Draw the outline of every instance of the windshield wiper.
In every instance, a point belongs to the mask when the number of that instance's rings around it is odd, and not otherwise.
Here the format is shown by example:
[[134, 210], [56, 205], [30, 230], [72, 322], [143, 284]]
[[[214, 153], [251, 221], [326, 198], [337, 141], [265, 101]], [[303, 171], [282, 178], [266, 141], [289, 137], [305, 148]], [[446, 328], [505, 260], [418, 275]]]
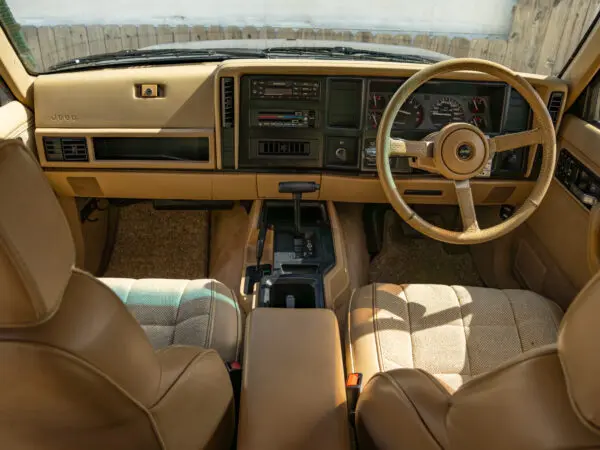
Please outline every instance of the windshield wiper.
[[263, 52], [266, 56], [271, 56], [279, 54], [295, 55], [300, 56], [317, 56], [333, 58], [344, 58], [351, 57], [355, 59], [381, 60], [392, 61], [422, 63], [434, 63], [439, 61], [433, 58], [428, 58], [420, 55], [395, 53], [364, 49], [342, 46], [337, 47], [273, 47], [265, 49]]
[[163, 63], [183, 59], [187, 61], [221, 61], [234, 58], [249, 58], [264, 57], [262, 50], [226, 49], [193, 49], [166, 48], [162, 49], [133, 49], [74, 58], [61, 62], [49, 67], [49, 72], [61, 72], [59, 71], [96, 67], [108, 67], [124, 65], [129, 65], [142, 62], [161, 62]]

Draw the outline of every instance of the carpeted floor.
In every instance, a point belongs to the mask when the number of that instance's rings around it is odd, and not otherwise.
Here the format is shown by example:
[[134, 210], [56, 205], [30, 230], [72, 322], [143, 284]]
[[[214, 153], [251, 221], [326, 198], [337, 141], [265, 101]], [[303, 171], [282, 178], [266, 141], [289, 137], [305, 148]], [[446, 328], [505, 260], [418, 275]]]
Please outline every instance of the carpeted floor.
[[195, 279], [207, 277], [208, 251], [208, 227], [209, 213], [205, 211], [156, 211], [149, 202], [136, 204], [120, 208], [119, 222], [117, 234], [112, 256], [104, 277], [154, 278]]
[[454, 254], [447, 253], [442, 243], [425, 237], [419, 238], [409, 238], [402, 233], [401, 220], [394, 211], [388, 211], [385, 215], [384, 226], [383, 250], [372, 260], [369, 270], [370, 282], [384, 282], [398, 284], [410, 283], [453, 284], [471, 286], [484, 286], [478, 274], [469, 252]]

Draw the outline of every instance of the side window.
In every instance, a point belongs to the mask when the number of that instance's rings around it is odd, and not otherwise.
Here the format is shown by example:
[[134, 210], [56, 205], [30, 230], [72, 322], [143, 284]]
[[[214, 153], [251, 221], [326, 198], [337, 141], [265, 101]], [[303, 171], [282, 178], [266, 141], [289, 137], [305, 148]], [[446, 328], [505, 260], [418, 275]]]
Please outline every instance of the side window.
[[598, 74], [590, 84], [587, 90], [585, 98], [585, 102], [583, 118], [587, 121], [599, 127], [600, 127], [600, 74]]
[[8, 87], [0, 77], [0, 107], [5, 105], [15, 99]]

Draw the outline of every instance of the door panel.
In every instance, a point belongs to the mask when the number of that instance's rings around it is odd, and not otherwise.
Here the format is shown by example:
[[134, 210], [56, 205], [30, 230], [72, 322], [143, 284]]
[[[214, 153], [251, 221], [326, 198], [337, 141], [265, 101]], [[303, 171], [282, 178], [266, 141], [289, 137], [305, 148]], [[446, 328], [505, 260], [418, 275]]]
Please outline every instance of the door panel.
[[[575, 194], [581, 196], [586, 193], [579, 190], [571, 183], [564, 184], [555, 177], [544, 200], [536, 212], [515, 237], [515, 256], [514, 265], [515, 273], [526, 286], [543, 294], [557, 301], [565, 308], [597, 269], [599, 231], [598, 207], [591, 208], [585, 205]], [[572, 115], [567, 115], [561, 127], [557, 141], [557, 152], [568, 151], [574, 160], [579, 162], [588, 170], [587, 174], [600, 178], [600, 129]]]

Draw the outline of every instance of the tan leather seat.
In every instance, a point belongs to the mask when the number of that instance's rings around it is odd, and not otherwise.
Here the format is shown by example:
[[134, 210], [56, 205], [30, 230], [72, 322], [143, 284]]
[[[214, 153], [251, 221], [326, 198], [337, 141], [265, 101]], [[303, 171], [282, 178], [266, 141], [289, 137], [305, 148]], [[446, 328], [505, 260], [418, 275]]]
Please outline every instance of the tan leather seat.
[[103, 283], [110, 287], [127, 306], [144, 330], [154, 348], [159, 349], [172, 345], [192, 345], [215, 349], [225, 361], [238, 361], [242, 336], [242, 322], [243, 316], [233, 291], [217, 280], [205, 279], [192, 280], [172, 279], [152, 279], [100, 278]]
[[416, 449], [551, 449], [600, 447], [600, 302], [600, 274], [582, 291], [560, 323], [561, 312], [557, 305], [534, 293], [527, 291], [423, 285], [371, 285], [354, 292], [350, 309], [348, 339], [348, 371], [364, 372], [368, 380], [359, 399], [356, 417], [358, 439], [361, 449], [381, 448]]
[[105, 285], [90, 275], [73, 267], [75, 250], [69, 227], [54, 194], [35, 160], [18, 141], [0, 142], [0, 386], [0, 432], [2, 448], [87, 449], [172, 449], [229, 448], [233, 439], [234, 417], [232, 387], [223, 362], [216, 351], [192, 346], [171, 346], [155, 352], [142, 329], [119, 298]]

